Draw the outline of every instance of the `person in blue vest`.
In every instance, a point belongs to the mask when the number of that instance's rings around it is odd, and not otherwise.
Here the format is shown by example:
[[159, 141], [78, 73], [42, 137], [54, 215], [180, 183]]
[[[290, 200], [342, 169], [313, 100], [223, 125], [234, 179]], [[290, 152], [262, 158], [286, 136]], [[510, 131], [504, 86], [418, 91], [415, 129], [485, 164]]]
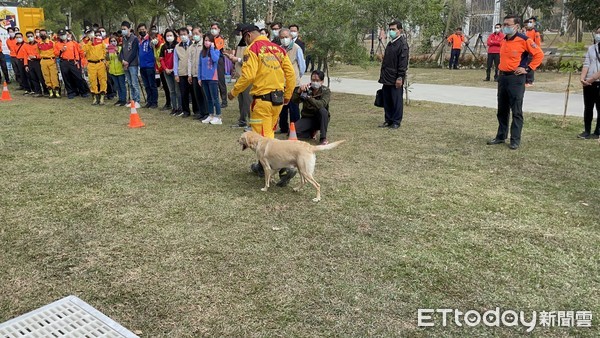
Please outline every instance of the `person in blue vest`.
[[151, 43], [150, 35], [148, 34], [146, 25], [142, 23], [137, 26], [137, 28], [139, 39], [139, 62], [140, 72], [147, 96], [147, 103], [144, 108], [158, 109], [158, 90], [156, 85], [155, 76], [156, 72], [155, 67], [155, 62], [154, 49]]

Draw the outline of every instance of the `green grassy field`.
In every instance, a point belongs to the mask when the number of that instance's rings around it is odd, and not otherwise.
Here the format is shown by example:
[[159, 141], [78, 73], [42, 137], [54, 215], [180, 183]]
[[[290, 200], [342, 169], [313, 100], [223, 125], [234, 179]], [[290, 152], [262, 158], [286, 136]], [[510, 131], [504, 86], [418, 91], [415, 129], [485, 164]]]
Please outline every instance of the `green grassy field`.
[[525, 328], [445, 327], [417, 328], [417, 308], [451, 308], [483, 311], [497, 307], [521, 311], [590, 310], [594, 316], [593, 328], [536, 328], [533, 336], [554, 337], [574, 336], [597, 337], [600, 333], [600, 183], [598, 176], [600, 143], [575, 139], [582, 128], [581, 118], [569, 119], [567, 128], [560, 128], [561, 118], [527, 114], [521, 149], [513, 152], [505, 146], [485, 146], [497, 128], [494, 110], [415, 101], [407, 108], [402, 128], [396, 131], [375, 128], [382, 120], [382, 111], [373, 107], [371, 97], [333, 94], [330, 140], [348, 140], [340, 148], [318, 154], [316, 178], [322, 185], [323, 201], [313, 203], [314, 191], [310, 186], [295, 194], [290, 187], [260, 191], [263, 181], [250, 173], [249, 166], [256, 157], [236, 144], [241, 130], [228, 128], [238, 117], [233, 105], [224, 110], [224, 126], [211, 126], [146, 109], [138, 109], [146, 128], [131, 130], [126, 127], [129, 112], [126, 108], [94, 107], [82, 99], [57, 101], [22, 97], [13, 91], [14, 101], [0, 105], [0, 323], [72, 293], [143, 337], [254, 336], [457, 336], [520, 336]]
[[[485, 77], [485, 69], [466, 69], [454, 70], [435, 68], [419, 68], [411, 67], [408, 71], [408, 79], [410, 83], [436, 84], [488, 88], [497, 88], [497, 83], [492, 81], [490, 82], [482, 81]], [[568, 81], [568, 74], [553, 72], [535, 72], [535, 85], [527, 89], [529, 91], [539, 91], [560, 93], [564, 93], [566, 89]], [[379, 80], [380, 64], [370, 64], [364, 67], [341, 64], [335, 64], [330, 70], [330, 76], [334, 78], [338, 77], [374, 80]], [[582, 93], [582, 87], [579, 81], [579, 74], [573, 74], [569, 88], [572, 93]]]

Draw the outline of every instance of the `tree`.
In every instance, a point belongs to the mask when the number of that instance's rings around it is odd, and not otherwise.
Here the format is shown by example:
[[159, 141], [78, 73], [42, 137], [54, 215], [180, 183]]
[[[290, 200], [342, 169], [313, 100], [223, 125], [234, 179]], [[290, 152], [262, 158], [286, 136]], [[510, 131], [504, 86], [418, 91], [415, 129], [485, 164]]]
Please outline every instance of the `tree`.
[[550, 15], [555, 3], [555, 0], [504, 0], [504, 12], [508, 14], [514, 14], [523, 17], [527, 12], [528, 8], [541, 10], [544, 15]]
[[594, 29], [600, 26], [600, 7], [597, 0], [568, 0], [565, 5], [573, 14], [576, 18], [581, 20], [588, 25], [590, 29]]

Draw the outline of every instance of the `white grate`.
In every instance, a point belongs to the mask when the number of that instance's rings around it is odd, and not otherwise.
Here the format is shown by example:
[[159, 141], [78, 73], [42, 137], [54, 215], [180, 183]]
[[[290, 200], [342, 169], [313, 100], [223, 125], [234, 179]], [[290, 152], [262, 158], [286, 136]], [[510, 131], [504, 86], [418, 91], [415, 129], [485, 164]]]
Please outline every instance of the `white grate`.
[[0, 324], [0, 338], [21, 338], [25, 337], [30, 338], [75, 337], [95, 338], [100, 337], [113, 338], [133, 338], [137, 336], [122, 326], [80, 299], [75, 296], [69, 296], [55, 302], [8, 321], [4, 323]]

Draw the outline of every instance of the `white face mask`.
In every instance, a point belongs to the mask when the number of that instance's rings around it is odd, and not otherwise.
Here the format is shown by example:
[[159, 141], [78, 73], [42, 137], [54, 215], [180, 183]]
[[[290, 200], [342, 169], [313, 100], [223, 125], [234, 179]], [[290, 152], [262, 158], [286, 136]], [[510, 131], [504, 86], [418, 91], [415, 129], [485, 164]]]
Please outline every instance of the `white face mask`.
[[319, 82], [313, 82], [315, 81], [311, 82], [311, 86], [313, 89], [317, 89], [321, 88], [322, 84]]
[[88, 36], [89, 39], [94, 39], [95, 38], [95, 34], [93, 33], [89, 33]]
[[173, 42], [174, 40], [174, 36], [167, 36], [166, 39], [167, 42]]
[[220, 33], [219, 29], [211, 29], [210, 31], [211, 35], [216, 36]]
[[501, 28], [496, 28], [493, 30], [497, 33], [499, 33], [501, 30]]
[[61, 35], [60, 38], [62, 40], [66, 40], [67, 38], [67, 36], [65, 35]]
[[286, 47], [290, 46], [291, 42], [291, 38], [282, 38], [281, 41], [281, 45], [285, 47]]
[[39, 38], [40, 34], [39, 32], [34, 34], [36, 35], [35, 36]]
[[530, 22], [526, 25], [530, 28], [534, 27], [534, 23]]
[[193, 39], [195, 42], [199, 42], [201, 40], [201, 36], [199, 35], [193, 35]]
[[273, 37], [279, 37], [279, 30], [273, 30], [272, 33]]
[[16, 37], [15, 36], [15, 33], [11, 32], [10, 34], [9, 32], [9, 37], [12, 38]]
[[101, 37], [104, 38], [106, 37], [106, 32], [104, 31], [101, 32]]
[[595, 41], [596, 43], [600, 43], [600, 34], [595, 34]]
[[152, 42], [152, 44], [156, 46], [156, 44], [157, 46], [159, 42], [158, 39], [154, 39], [150, 42]]
[[292, 38], [295, 39], [298, 37], [298, 32], [291, 31], [293, 32], [290, 32]]
[[128, 36], [130, 31], [128, 30], [130, 29], [122, 29], [121, 33], [122, 33], [123, 36]]
[[16, 37], [16, 41], [19, 43], [22, 43], [23, 42], [23, 38], [19, 37], [17, 39]]
[[35, 41], [34, 37], [28, 37], [28, 41], [31, 42]]
[[187, 43], [189, 40], [188, 36], [187, 35], [184, 35], [180, 36], [180, 38], [183, 43]]

